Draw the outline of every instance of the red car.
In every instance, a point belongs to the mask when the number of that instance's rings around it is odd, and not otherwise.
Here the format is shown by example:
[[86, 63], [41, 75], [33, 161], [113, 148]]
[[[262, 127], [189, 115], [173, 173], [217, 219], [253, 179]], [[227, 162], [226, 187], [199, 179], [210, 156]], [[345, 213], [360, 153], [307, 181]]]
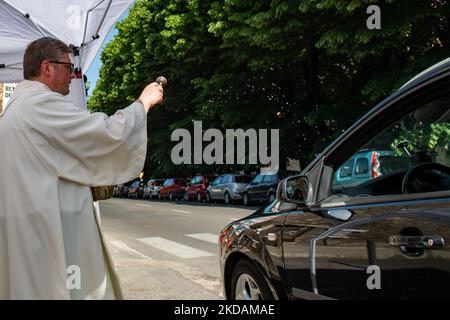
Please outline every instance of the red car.
[[185, 191], [186, 185], [186, 181], [185, 179], [177, 178], [169, 178], [171, 179], [166, 179], [162, 187], [159, 191], [158, 195], [158, 199], [170, 198], [168, 200], [172, 200], [176, 198], [179, 199], [183, 198]]
[[211, 181], [213, 181], [215, 177], [213, 176], [209, 176], [197, 175], [192, 178], [190, 183], [186, 188], [186, 192], [184, 195], [184, 199], [187, 200], [192, 200], [196, 199], [199, 203], [200, 202], [204, 199], [206, 199], [206, 191]]

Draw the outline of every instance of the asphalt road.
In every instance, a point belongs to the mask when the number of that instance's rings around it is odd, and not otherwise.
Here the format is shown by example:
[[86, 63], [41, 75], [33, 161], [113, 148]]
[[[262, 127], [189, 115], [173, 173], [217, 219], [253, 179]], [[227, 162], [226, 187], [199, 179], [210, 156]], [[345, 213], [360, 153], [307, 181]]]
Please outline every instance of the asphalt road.
[[192, 299], [196, 300], [209, 299], [223, 299], [222, 285], [220, 279], [218, 248], [218, 235], [221, 229], [231, 222], [251, 214], [257, 208], [204, 204], [189, 202], [180, 202], [137, 200], [115, 198], [100, 202], [102, 228], [119, 277], [126, 299]]

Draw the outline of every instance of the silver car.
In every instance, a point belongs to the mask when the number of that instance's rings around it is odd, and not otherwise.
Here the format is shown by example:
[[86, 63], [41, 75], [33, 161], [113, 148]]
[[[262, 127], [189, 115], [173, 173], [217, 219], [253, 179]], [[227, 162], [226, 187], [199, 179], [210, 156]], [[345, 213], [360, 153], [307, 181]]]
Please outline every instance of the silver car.
[[144, 190], [143, 198], [144, 200], [147, 196], [150, 199], [156, 198], [158, 197], [158, 193], [163, 184], [165, 180], [163, 179], [152, 179], [148, 181], [147, 185]]
[[232, 202], [241, 201], [242, 197], [242, 192], [248, 184], [252, 179], [252, 177], [244, 175], [238, 174], [225, 174], [218, 177], [211, 183], [207, 189], [206, 196], [207, 202], [219, 201], [223, 201], [227, 204], [231, 204]]

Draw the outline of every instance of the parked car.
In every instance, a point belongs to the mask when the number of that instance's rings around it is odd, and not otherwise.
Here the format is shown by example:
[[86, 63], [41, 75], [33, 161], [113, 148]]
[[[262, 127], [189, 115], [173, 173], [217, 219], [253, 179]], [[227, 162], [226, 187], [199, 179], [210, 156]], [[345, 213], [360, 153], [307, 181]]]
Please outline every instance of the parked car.
[[128, 190], [129, 186], [134, 182], [131, 182], [133, 181], [122, 184], [119, 184], [118, 187], [119, 197], [127, 197], [128, 195]]
[[[365, 115], [321, 153], [299, 175], [282, 180], [278, 186], [276, 200], [248, 217], [227, 225], [221, 232], [219, 238], [221, 275], [226, 299], [450, 299], [450, 155], [448, 151], [450, 120], [450, 58], [413, 79]], [[349, 186], [332, 188], [336, 173], [349, 159], [358, 157], [359, 149], [391, 150], [397, 154], [403, 151], [395, 149], [396, 142], [406, 138], [414, 140], [402, 156], [410, 156], [411, 161], [407, 167], [374, 177]]]
[[275, 198], [277, 187], [280, 180], [290, 175], [295, 174], [292, 172], [280, 170], [276, 172], [266, 172], [258, 174], [248, 185], [242, 192], [242, 200], [244, 205], [249, 205], [255, 202], [273, 202]]
[[200, 202], [207, 198], [206, 197], [206, 191], [211, 182], [217, 177], [215, 176], [214, 176], [197, 175], [192, 178], [190, 182], [187, 186], [185, 190], [184, 200], [196, 200]]
[[167, 198], [170, 200], [178, 199], [182, 199], [184, 196], [186, 185], [186, 180], [181, 178], [169, 178], [171, 179], [166, 179], [163, 185], [159, 191], [158, 194], [158, 199], [162, 199]]
[[122, 184], [117, 184], [119, 185], [115, 185], [114, 188], [113, 193], [113, 197], [120, 197], [120, 191]]
[[139, 180], [135, 180], [128, 189], [128, 198], [135, 197], [135, 198], [142, 197], [143, 197], [144, 189], [145, 185], [143, 181]]
[[344, 186], [352, 186], [377, 177], [382, 175], [404, 170], [410, 166], [412, 161], [411, 157], [398, 155], [393, 150], [363, 150], [356, 153], [349, 159], [336, 171], [333, 183], [333, 187]]
[[206, 202], [218, 201], [217, 200], [226, 202], [224, 204], [230, 204], [233, 202], [242, 200], [242, 192], [251, 180], [252, 179], [250, 176], [238, 174], [225, 174], [216, 178], [207, 189], [206, 194]]
[[143, 199], [147, 198], [152, 199], [155, 197], [158, 197], [159, 190], [160, 190], [165, 180], [163, 179], [150, 179], [147, 183], [146, 187], [144, 189]]

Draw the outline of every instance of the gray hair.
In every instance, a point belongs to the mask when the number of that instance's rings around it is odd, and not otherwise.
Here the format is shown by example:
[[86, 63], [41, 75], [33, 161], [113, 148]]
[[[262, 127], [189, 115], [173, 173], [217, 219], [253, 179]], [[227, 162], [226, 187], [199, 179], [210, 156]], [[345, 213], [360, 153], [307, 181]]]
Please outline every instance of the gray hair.
[[49, 37], [44, 37], [34, 41], [30, 43], [26, 49], [23, 60], [23, 71], [24, 79], [29, 79], [40, 75], [40, 67], [43, 61], [46, 60], [50, 61], [53, 60], [58, 60], [62, 54], [73, 52], [65, 43], [57, 39]]

